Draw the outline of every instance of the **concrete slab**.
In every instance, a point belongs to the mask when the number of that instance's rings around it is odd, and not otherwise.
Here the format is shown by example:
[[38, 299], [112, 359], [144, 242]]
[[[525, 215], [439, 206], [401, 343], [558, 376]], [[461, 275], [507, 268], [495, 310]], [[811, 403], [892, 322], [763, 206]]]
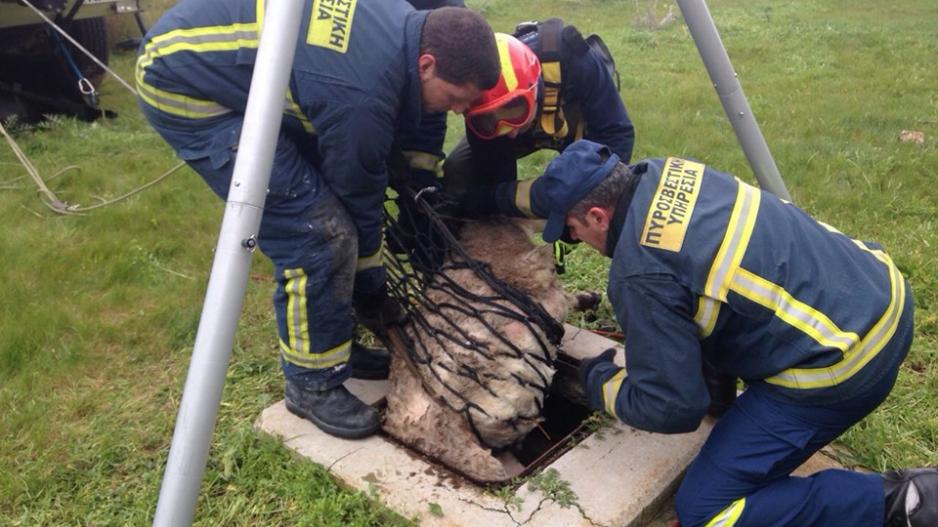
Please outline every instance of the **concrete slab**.
[[[544, 468], [556, 470], [558, 480], [577, 496], [565, 507], [542, 490], [532, 490], [528, 484], [515, 489], [506, 500], [382, 436], [355, 441], [342, 440], [325, 434], [308, 421], [292, 416], [281, 401], [263, 411], [256, 424], [259, 430], [282, 439], [286, 446], [307, 458], [326, 467], [333, 475], [349, 487], [364, 491], [376, 491], [379, 499], [390, 508], [427, 526], [578, 526], [642, 525], [658, 512], [659, 502], [669, 496], [678, 479], [695, 455], [712, 427], [708, 420], [695, 433], [679, 435], [649, 434], [617, 423], [587, 438]], [[592, 356], [608, 348], [618, 346], [615, 342], [569, 325], [563, 346], [565, 353], [578, 358]], [[354, 381], [346, 385], [371, 403], [381, 398], [383, 389], [380, 382]], [[621, 346], [616, 362], [623, 363]]]

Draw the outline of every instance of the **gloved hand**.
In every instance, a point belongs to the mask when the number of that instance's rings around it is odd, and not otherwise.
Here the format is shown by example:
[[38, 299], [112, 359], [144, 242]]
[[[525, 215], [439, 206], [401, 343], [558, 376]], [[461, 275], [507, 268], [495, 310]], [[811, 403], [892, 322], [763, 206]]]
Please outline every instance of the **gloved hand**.
[[362, 293], [356, 291], [353, 295], [353, 306], [357, 314], [358, 322], [377, 335], [384, 337], [387, 333], [387, 327], [402, 324], [406, 321], [407, 317], [406, 313], [397, 301], [388, 295], [386, 285], [382, 285], [380, 289], [374, 292]]
[[578, 371], [581, 385], [586, 389], [589, 375], [593, 368], [600, 364], [613, 362], [616, 352], [615, 348], [608, 348], [598, 355], [587, 359], [581, 360]]
[[718, 418], [724, 414], [734, 402], [737, 396], [736, 377], [723, 373], [712, 364], [705, 359], [702, 366], [704, 379], [710, 396], [711, 401], [707, 411], [708, 415]]
[[[614, 364], [613, 360], [615, 356], [616, 352], [615, 348], [608, 348], [600, 354], [592, 358], [581, 360], [578, 370], [581, 385], [591, 408], [598, 410], [604, 409], [601, 390], [591, 391], [589, 382], [591, 374], [596, 367], [605, 364]], [[606, 379], [601, 379], [600, 386]]]
[[579, 244], [581, 240], [577, 239], [573, 239], [570, 233], [568, 226], [565, 226], [562, 232], [560, 237], [560, 241], [572, 246], [573, 245]]
[[498, 209], [495, 198], [495, 188], [490, 186], [480, 185], [472, 188], [465, 193], [453, 195], [449, 194], [449, 200], [452, 204], [451, 211], [453, 215], [465, 218], [481, 218], [492, 215], [498, 212]]

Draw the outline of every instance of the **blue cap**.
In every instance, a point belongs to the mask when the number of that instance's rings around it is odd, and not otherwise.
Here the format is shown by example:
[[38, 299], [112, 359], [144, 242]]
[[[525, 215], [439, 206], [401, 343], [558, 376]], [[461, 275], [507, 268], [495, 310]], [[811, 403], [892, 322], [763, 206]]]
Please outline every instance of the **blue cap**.
[[573, 143], [551, 162], [538, 183], [543, 186], [548, 205], [549, 215], [542, 236], [546, 242], [551, 243], [561, 238], [566, 226], [566, 217], [569, 211], [598, 185], [608, 177], [621, 159], [605, 146], [588, 140], [580, 140]]

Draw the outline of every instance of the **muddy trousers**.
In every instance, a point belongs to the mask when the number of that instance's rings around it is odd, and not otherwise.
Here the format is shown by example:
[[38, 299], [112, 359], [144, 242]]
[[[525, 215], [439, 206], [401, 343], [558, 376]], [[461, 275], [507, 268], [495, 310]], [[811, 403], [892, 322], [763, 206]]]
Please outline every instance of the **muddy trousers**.
[[[317, 167], [302, 155], [295, 140], [282, 130], [278, 140], [268, 192], [258, 237], [259, 248], [275, 265], [274, 277], [277, 285], [273, 300], [278, 328], [281, 363], [286, 377], [311, 389], [326, 389], [339, 385], [350, 376], [348, 361], [355, 322], [351, 302], [357, 257], [357, 234], [353, 222], [342, 205], [329, 189]], [[219, 197], [226, 199], [233, 171], [242, 121], [242, 115], [232, 113], [210, 118], [193, 120], [168, 115], [141, 103], [141, 107], [153, 127], [200, 176]]]
[[[682, 527], [710, 526], [735, 527], [825, 526], [882, 527], [884, 520], [884, 485], [880, 474], [831, 469], [818, 472], [808, 477], [794, 477], [789, 474], [816, 452], [871, 412], [886, 398], [894, 383], [901, 363], [910, 348], [912, 323], [901, 328], [882, 352], [887, 363], [879, 380], [870, 383], [858, 394], [842, 401], [814, 406], [797, 405], [780, 401], [766, 393], [773, 388], [757, 384], [744, 392], [717, 423], [685, 477], [675, 499], [675, 507]], [[910, 307], [905, 315], [911, 318]]]

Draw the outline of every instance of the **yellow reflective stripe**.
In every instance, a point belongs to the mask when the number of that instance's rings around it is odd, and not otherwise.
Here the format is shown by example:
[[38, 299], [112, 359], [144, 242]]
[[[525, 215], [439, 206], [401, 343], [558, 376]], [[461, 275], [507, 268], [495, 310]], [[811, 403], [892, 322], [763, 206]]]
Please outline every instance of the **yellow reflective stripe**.
[[711, 268], [704, 289], [705, 295], [723, 302], [727, 301], [727, 294], [732, 277], [739, 265], [748, 246], [759, 208], [761, 196], [759, 191], [753, 187], [737, 179], [738, 188], [736, 200], [731, 214], [726, 233]]
[[307, 301], [306, 294], [307, 276], [302, 268], [284, 270], [284, 276], [287, 280], [284, 287], [287, 295], [286, 323], [290, 349], [300, 354], [310, 352], [308, 320], [307, 315]]
[[174, 30], [154, 37], [146, 45], [142, 54], [137, 59], [135, 77], [141, 99], [148, 104], [162, 111], [189, 118], [200, 118], [211, 117], [227, 113], [231, 110], [215, 102], [173, 93], [151, 86], [144, 81], [146, 67], [150, 66], [156, 58], [168, 56], [180, 51], [208, 52], [234, 50], [241, 48], [256, 48], [258, 44], [256, 23], [238, 23], [227, 26], [215, 26]]
[[[849, 240], [860, 249], [871, 254], [881, 262], [886, 265], [891, 265], [891, 261], [888, 256], [883, 251], [876, 249], [877, 250], [872, 249], [860, 240], [854, 239]], [[834, 227], [820, 220], [815, 220], [820, 225], [830, 232], [848, 237], [846, 235]]]
[[708, 522], [704, 527], [733, 527], [739, 519], [745, 507], [746, 499], [742, 498], [735, 501], [719, 513]]
[[256, 0], [255, 8], [256, 12], [255, 19], [257, 27], [262, 29], [263, 27], [265, 9], [266, 9], [266, 0]]
[[153, 87], [138, 79], [137, 83], [138, 97], [149, 105], [163, 112], [188, 118], [197, 119], [217, 116], [231, 112], [231, 110], [213, 101], [204, 100], [173, 93]]
[[818, 220], [816, 220], [816, 222], [830, 232], [838, 234], [843, 234], [843, 233], [834, 227], [822, 221]]
[[883, 315], [857, 345], [848, 350], [840, 361], [831, 366], [822, 368], [792, 368], [766, 379], [766, 382], [786, 387], [803, 389], [827, 387], [842, 383], [851, 377], [875, 357], [894, 335], [900, 319], [905, 302], [906, 288], [901, 274], [888, 255], [881, 251], [865, 249], [888, 267], [890, 277], [891, 299]]
[[384, 240], [382, 239], [376, 252], [370, 255], [364, 256], [359, 256], [356, 267], [356, 272], [359, 272], [378, 267], [383, 266], [383, 250]]
[[[884, 258], [886, 255], [882, 251], [870, 249], [866, 244], [859, 240], [854, 239], [850, 239], [858, 248], [871, 254], [883, 263], [889, 265], [888, 257]], [[826, 223], [819, 220], [815, 221], [820, 225], [830, 232], [841, 235], [846, 236], [846, 235], [834, 227]]]
[[711, 335], [714, 329], [717, 318], [718, 318], [721, 306], [721, 302], [705, 296], [699, 296], [698, 308], [693, 318], [699, 329], [698, 331], [701, 338], [705, 338]]
[[510, 56], [508, 39], [498, 38], [496, 40], [501, 68], [501, 72], [508, 93], [515, 90], [519, 84], [514, 70]]
[[315, 130], [312, 124], [295, 101], [292, 92], [288, 86], [286, 94], [285, 107], [285, 113], [298, 119], [306, 132], [312, 135], [315, 135]]
[[439, 166], [443, 159], [442, 157], [426, 152], [410, 150], [404, 150], [402, 153], [407, 161], [410, 168], [425, 170], [433, 172], [436, 174], [439, 172]]
[[238, 23], [227, 26], [215, 26], [174, 30], [154, 37], [147, 44], [138, 61], [140, 69], [146, 69], [157, 57], [165, 57], [181, 51], [191, 51], [199, 53], [221, 51], [229, 51], [244, 48], [258, 48], [258, 37], [257, 24], [252, 23]]
[[615, 410], [615, 403], [621, 386], [626, 376], [626, 369], [620, 369], [617, 373], [602, 385], [602, 394], [604, 407], [607, 413], [617, 418], [619, 418]]
[[302, 367], [322, 369], [330, 367], [347, 362], [350, 356], [351, 344], [351, 340], [346, 341], [338, 346], [324, 351], [320, 353], [301, 353], [293, 349], [289, 346], [281, 339], [279, 341], [281, 353], [284, 359], [288, 362]]
[[859, 341], [859, 337], [856, 333], [841, 330], [828, 316], [807, 304], [796, 299], [780, 285], [771, 282], [740, 267], [733, 277], [731, 289], [742, 296], [759, 304], [773, 312], [779, 318], [807, 335], [823, 346], [838, 349], [845, 353]]
[[521, 213], [530, 218], [536, 218], [531, 205], [531, 190], [536, 179], [530, 179], [517, 182], [515, 192], [514, 201], [514, 205]]

